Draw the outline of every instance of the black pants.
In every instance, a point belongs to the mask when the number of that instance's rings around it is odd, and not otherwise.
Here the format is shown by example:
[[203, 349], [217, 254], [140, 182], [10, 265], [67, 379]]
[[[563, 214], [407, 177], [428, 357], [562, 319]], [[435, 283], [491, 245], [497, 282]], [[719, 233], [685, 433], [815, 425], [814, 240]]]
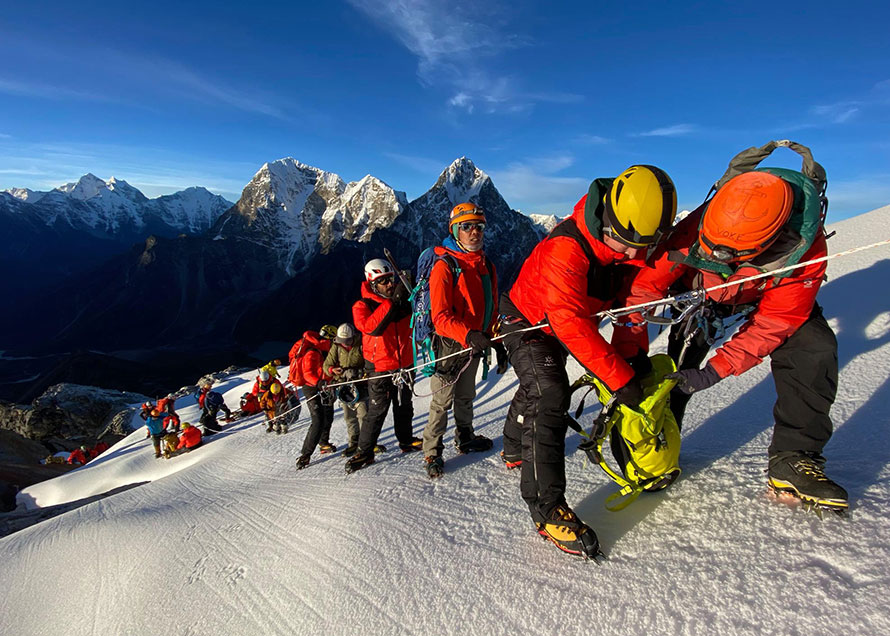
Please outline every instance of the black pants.
[[[221, 407], [214, 405], [209, 405], [204, 407], [199, 422], [204, 428], [205, 434], [212, 434], [220, 432], [222, 429], [218, 422], [217, 417]], [[231, 416], [231, 412], [225, 407], [225, 412], [228, 418]]]
[[[832, 435], [833, 427], [829, 412], [836, 396], [838, 376], [837, 341], [834, 333], [823, 316], [821, 307], [817, 304], [806, 322], [769, 356], [777, 397], [773, 412], [775, 421], [772, 442], [768, 450], [770, 456], [783, 451], [803, 451], [820, 453]], [[680, 365], [681, 369], [698, 368], [707, 354], [709, 347], [703, 334], [699, 333], [689, 346]], [[671, 395], [671, 408], [678, 422], [682, 422], [689, 397], [676, 389]], [[684, 344], [676, 326], [670, 333], [668, 352], [676, 362]]]
[[[504, 429], [504, 455], [509, 459], [516, 457], [517, 451], [521, 448], [521, 493], [535, 522], [543, 522], [555, 507], [565, 503], [565, 438], [567, 429], [570, 387], [565, 367], [566, 359], [565, 351], [556, 338], [534, 331], [505, 337], [504, 341], [510, 360], [519, 380], [519, 386], [511, 403]], [[502, 328], [502, 333], [509, 333], [509, 328]], [[521, 322], [517, 327], [528, 326]]]
[[328, 444], [330, 432], [333, 420], [334, 409], [332, 399], [328, 404], [323, 404], [321, 397], [316, 397], [320, 392], [315, 386], [303, 386], [303, 392], [311, 418], [311, 422], [303, 443], [301, 454], [311, 454], [319, 443]]
[[380, 434], [389, 409], [390, 402], [393, 406], [394, 432], [399, 444], [410, 444], [413, 434], [412, 426], [413, 414], [413, 405], [411, 389], [406, 384], [398, 388], [391, 377], [375, 377], [371, 375], [368, 384], [369, 396], [368, 411], [361, 425], [358, 452], [360, 454], [372, 453]]

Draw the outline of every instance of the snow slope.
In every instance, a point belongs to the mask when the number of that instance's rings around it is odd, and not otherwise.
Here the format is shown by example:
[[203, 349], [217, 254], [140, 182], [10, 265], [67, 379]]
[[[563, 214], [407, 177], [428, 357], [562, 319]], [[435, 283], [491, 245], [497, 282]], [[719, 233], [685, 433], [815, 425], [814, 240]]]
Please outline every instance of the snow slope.
[[[824, 518], [770, 501], [765, 494], [765, 453], [772, 426], [773, 387], [765, 364], [738, 378], [730, 378], [691, 401], [684, 430], [683, 478], [666, 492], [642, 497], [623, 512], [607, 512], [602, 503], [615, 487], [577, 451], [578, 435], [567, 437], [568, 500], [599, 535], [609, 560], [600, 566], [565, 555], [536, 537], [518, 491], [518, 474], [506, 471], [499, 459], [502, 420], [516, 383], [513, 372], [478, 383], [477, 429], [496, 440], [492, 453], [457, 456], [446, 435], [446, 476], [436, 483], [426, 479], [419, 454], [384, 453], [375, 465], [347, 477], [341, 455], [317, 456], [305, 471], [293, 470], [308, 416], [287, 436], [267, 435], [258, 418], [235, 422], [198, 451], [170, 460], [156, 460], [140, 429], [88, 466], [24, 490], [19, 501], [40, 506], [82, 498], [127, 483], [151, 482], [54, 518], [0, 540], [0, 634], [104, 634], [630, 634], [890, 634], [890, 613], [886, 601], [890, 572], [890, 470], [888, 464], [890, 393], [890, 306], [885, 289], [890, 273], [890, 250], [886, 246], [832, 261], [820, 301], [839, 336], [840, 394], [833, 412], [837, 431], [826, 450], [829, 473], [850, 490], [852, 519]], [[832, 253], [887, 237], [888, 207], [833, 225]], [[248, 373], [220, 384], [230, 406], [249, 385]], [[415, 433], [426, 421], [428, 398], [415, 400]], [[343, 444], [345, 432], [338, 410], [331, 440]], [[198, 419], [195, 405], [179, 407], [186, 420]], [[380, 440], [394, 447], [390, 423]]]

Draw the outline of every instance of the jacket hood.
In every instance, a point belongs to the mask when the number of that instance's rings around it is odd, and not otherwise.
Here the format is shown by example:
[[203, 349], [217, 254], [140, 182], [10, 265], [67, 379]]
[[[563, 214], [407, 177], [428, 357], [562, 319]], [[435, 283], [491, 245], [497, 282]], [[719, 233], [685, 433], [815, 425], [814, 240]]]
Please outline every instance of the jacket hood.
[[372, 290], [369, 282], [363, 281], [361, 285], [361, 295], [362, 297], [373, 301], [379, 303], [390, 299], [388, 299], [379, 295]]
[[322, 347], [328, 341], [322, 338], [318, 332], [314, 331], [308, 331], [303, 333], [303, 340], [313, 346], [317, 348]]

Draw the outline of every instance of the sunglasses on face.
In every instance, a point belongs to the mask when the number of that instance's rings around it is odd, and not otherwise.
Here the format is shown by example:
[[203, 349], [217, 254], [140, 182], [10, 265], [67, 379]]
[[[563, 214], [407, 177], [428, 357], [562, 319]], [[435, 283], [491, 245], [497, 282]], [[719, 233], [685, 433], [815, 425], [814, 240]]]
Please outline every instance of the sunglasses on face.
[[376, 286], [386, 285], [390, 286], [394, 285], [394, 280], [392, 276], [385, 276], [375, 281]]
[[477, 228], [482, 233], [485, 229], [485, 222], [463, 222], [458, 224], [459, 229], [465, 232], [469, 232]]

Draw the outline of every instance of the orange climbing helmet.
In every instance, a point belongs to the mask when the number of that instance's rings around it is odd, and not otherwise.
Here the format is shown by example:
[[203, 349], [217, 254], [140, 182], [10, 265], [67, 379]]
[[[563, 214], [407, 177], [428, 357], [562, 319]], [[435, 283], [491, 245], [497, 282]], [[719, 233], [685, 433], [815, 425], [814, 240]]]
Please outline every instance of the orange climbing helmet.
[[749, 260], [770, 246], [778, 236], [790, 217], [793, 201], [793, 194], [790, 185], [779, 177], [766, 172], [752, 171], [734, 177], [717, 192], [705, 211], [700, 230], [699, 242], [704, 255], [713, 260], [724, 262]]
[[451, 212], [449, 223], [449, 230], [451, 231], [454, 225], [463, 222], [478, 222], [485, 223], [486, 219], [483, 209], [475, 204], [468, 202], [464, 202], [455, 206]]

